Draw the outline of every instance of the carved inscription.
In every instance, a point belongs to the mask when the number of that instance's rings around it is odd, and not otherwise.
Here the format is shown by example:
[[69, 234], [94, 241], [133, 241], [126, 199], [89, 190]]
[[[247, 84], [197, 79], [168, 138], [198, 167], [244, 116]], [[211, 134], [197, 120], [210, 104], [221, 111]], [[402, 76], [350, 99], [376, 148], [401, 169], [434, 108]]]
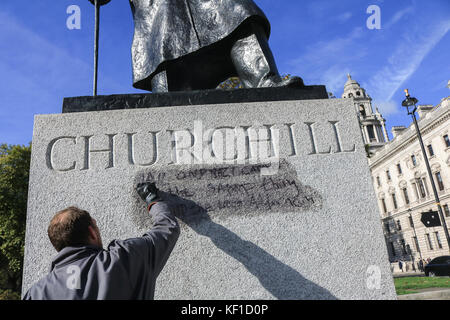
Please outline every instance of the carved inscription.
[[151, 167], [157, 164], [178, 165], [203, 164], [209, 165], [218, 164], [238, 165], [266, 162], [277, 162], [279, 158], [286, 158], [304, 155], [324, 155], [355, 152], [356, 146], [344, 140], [340, 132], [340, 125], [338, 121], [292, 123], [274, 124], [264, 124], [249, 126], [224, 126], [205, 129], [201, 121], [194, 121], [194, 129], [135, 132], [109, 133], [93, 135], [67, 136], [56, 137], [48, 142], [45, 162], [48, 169], [62, 173], [77, 170], [100, 170], [133, 166], [138, 167]]

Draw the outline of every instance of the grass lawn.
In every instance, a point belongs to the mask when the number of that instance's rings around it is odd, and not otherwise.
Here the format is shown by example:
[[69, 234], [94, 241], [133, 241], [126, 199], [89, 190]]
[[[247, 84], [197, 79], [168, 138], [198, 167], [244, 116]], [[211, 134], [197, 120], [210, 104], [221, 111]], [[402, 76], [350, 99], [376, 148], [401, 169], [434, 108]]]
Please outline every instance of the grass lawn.
[[420, 289], [433, 288], [450, 288], [450, 277], [403, 277], [399, 278], [394, 278], [394, 282], [397, 294], [398, 295], [408, 294], [413, 293], [418, 293]]

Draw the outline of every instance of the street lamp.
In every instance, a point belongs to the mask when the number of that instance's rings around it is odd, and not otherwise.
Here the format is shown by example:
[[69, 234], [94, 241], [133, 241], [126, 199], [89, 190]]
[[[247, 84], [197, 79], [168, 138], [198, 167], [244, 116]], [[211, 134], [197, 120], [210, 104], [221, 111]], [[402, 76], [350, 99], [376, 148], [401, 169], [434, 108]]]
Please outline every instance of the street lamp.
[[[417, 109], [416, 105], [419, 100], [415, 98], [410, 96], [408, 89], [405, 89], [406, 99], [402, 102], [402, 106], [407, 108], [408, 115], [412, 116], [416, 131], [417, 135], [421, 148], [423, 156], [426, 166], [429, 177], [432, 187], [441, 222], [444, 230], [450, 252], [450, 238], [445, 219], [442, 210], [440, 203], [439, 197], [437, 191], [432, 174], [428, 159], [425, 149], [420, 131], [415, 114], [415, 112]], [[412, 111], [409, 110], [410, 107], [414, 107]]]
[[93, 92], [93, 96], [97, 96], [97, 92], [98, 72], [98, 54], [99, 48], [98, 50], [99, 42], [99, 34], [100, 12], [100, 7], [110, 2], [110, 0], [89, 0], [95, 7], [95, 18], [94, 49], [94, 71]]

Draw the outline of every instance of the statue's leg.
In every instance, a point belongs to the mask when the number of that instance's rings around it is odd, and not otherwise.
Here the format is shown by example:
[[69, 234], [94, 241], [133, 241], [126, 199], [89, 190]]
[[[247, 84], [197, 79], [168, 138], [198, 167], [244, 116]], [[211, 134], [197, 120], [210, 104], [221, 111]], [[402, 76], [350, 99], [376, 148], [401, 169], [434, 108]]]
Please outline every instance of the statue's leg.
[[247, 88], [284, 86], [303, 86], [303, 82], [301, 78], [297, 77], [293, 77], [283, 80], [279, 74], [272, 52], [268, 44], [267, 38], [263, 29], [260, 25], [253, 23], [245, 28], [240, 36], [233, 45], [231, 51], [231, 58], [242, 84]]
[[153, 77], [151, 81], [152, 91], [154, 93], [168, 92], [168, 84], [167, 73], [165, 70], [158, 73]]

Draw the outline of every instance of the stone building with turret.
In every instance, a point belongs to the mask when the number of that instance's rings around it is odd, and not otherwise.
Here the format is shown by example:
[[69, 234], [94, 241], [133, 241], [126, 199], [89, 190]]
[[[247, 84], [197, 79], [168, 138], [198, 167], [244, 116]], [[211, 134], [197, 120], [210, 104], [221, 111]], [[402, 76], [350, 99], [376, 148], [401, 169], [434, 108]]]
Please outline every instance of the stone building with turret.
[[[401, 260], [407, 265], [410, 271], [417, 268], [419, 259], [429, 260], [442, 255], [449, 255], [449, 249], [443, 226], [427, 227], [421, 222], [422, 213], [430, 211], [437, 211], [434, 195], [414, 124], [410, 124], [408, 128], [401, 126], [392, 127], [393, 139], [375, 152], [369, 159], [369, 163], [379, 207], [385, 237], [390, 260], [395, 271], [399, 272], [397, 261]], [[417, 109], [418, 123], [422, 136], [434, 180], [447, 226], [450, 227], [450, 97], [446, 97], [437, 106], [427, 105], [419, 105]]]
[[371, 154], [387, 143], [389, 139], [385, 124], [386, 120], [382, 116], [376, 107], [374, 112], [372, 104], [372, 99], [360, 85], [357, 81], [353, 80], [351, 76], [347, 75], [348, 79], [344, 87], [344, 91], [341, 98], [353, 98], [356, 112], [358, 116], [364, 142], [368, 147]]
[[[408, 128], [403, 126], [393, 126], [391, 132], [393, 137], [390, 142], [386, 127], [386, 121], [375, 106], [374, 113], [371, 98], [358, 82], [349, 75], [341, 98], [352, 98], [360, 124], [362, 137], [370, 153], [369, 166], [371, 171], [374, 189], [377, 197], [389, 258], [392, 263], [393, 271], [399, 272], [397, 263], [400, 259], [409, 270], [418, 269], [418, 262], [421, 258], [426, 261], [442, 255], [449, 255], [450, 249], [442, 226], [427, 228], [421, 221], [421, 214], [430, 210], [437, 211], [434, 196], [415, 128], [412, 122]], [[446, 97], [437, 105], [418, 105], [417, 110], [418, 122], [424, 142], [434, 181], [437, 189], [447, 226], [450, 227], [450, 97]], [[447, 86], [450, 88], [450, 80]]]

